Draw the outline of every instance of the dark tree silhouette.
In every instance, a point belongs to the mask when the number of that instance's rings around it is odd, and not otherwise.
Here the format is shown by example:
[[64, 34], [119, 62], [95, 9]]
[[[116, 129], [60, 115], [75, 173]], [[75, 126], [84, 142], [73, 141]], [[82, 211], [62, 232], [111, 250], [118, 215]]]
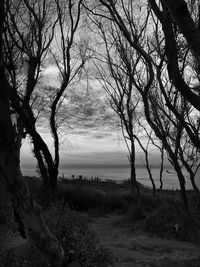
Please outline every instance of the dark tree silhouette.
[[[160, 23], [161, 17], [156, 20], [148, 6], [143, 3], [137, 10], [137, 4], [129, 0], [127, 4], [122, 1], [109, 1], [99, 0], [100, 6], [96, 5], [90, 5], [86, 8], [93, 14], [103, 18], [119, 29], [119, 40], [112, 43], [112, 46], [121, 49], [121, 60], [127, 65], [127, 69], [133, 65], [130, 61], [134, 60], [134, 71], [132, 75], [132, 83], [141, 95], [144, 106], [144, 110], [147, 122], [161, 141], [164, 148], [167, 152], [171, 162], [177, 173], [181, 189], [183, 202], [186, 210], [188, 209], [187, 198], [185, 188], [185, 178], [181, 170], [182, 163], [177, 158], [181, 142], [182, 135], [182, 131], [186, 131], [195, 146], [199, 148], [198, 125], [191, 124], [188, 119], [185, 121], [188, 108], [188, 104], [184, 102], [189, 99], [182, 93], [183, 87], [187, 85], [187, 90], [189, 90], [190, 100], [198, 97], [184, 80], [183, 76], [187, 79], [186, 65], [192, 58], [191, 53], [188, 53], [188, 46], [181, 40], [181, 36], [174, 27], [168, 10], [164, 3], [161, 13], [163, 17]], [[171, 122], [175, 131], [174, 140], [170, 139], [170, 126]], [[177, 78], [181, 83], [181, 89], [176, 87]], [[153, 42], [152, 33], [155, 34], [155, 39], [156, 47], [151, 43]], [[157, 5], [156, 14], [160, 15]], [[125, 40], [120, 42], [120, 38]], [[130, 54], [133, 56], [130, 60]], [[178, 49], [175, 48], [178, 44]], [[193, 69], [190, 63], [191, 70]], [[172, 71], [171, 67], [175, 68]], [[175, 74], [178, 70], [178, 75]], [[174, 146], [171, 145], [173, 141]]]
[[15, 217], [17, 218], [18, 223], [22, 237], [29, 238], [30, 242], [38, 248], [40, 252], [45, 258], [49, 264], [59, 266], [64, 262], [64, 252], [58, 241], [46, 226], [42, 216], [41, 215], [39, 207], [32, 197], [27, 187], [20, 170], [19, 152], [21, 143], [21, 132], [16, 125], [13, 125], [10, 114], [9, 91], [10, 87], [7, 79], [6, 72], [7, 72], [5, 62], [6, 53], [4, 52], [3, 39], [2, 37], [5, 30], [5, 7], [6, 1], [1, 1], [0, 4], [0, 69], [1, 73], [0, 80], [0, 151], [0, 178], [6, 189], [9, 194], [14, 210]]
[[[73, 61], [74, 45], [74, 39], [79, 26], [81, 10], [81, 0], [74, 4], [70, 1], [66, 4], [60, 1], [51, 2], [41, 1], [25, 1], [11, 2], [7, 5], [6, 28], [7, 30], [4, 36], [6, 53], [7, 53], [6, 65], [9, 66], [8, 71], [11, 88], [10, 99], [14, 110], [18, 113], [23, 124], [24, 132], [30, 136], [33, 144], [33, 152], [37, 160], [40, 173], [43, 179], [45, 195], [44, 199], [47, 204], [52, 199], [56, 199], [57, 191], [57, 183], [59, 163], [59, 138], [57, 118], [57, 114], [62, 104], [64, 93], [73, 80], [79, 75], [85, 62], [83, 53], [78, 55], [80, 64], [75, 66]], [[49, 103], [45, 98], [43, 87], [40, 81], [43, 67], [47, 65], [52, 54], [55, 61], [56, 59], [56, 65], [62, 74], [62, 78], [60, 88], [53, 88], [52, 95]], [[48, 120], [54, 142], [54, 153], [52, 154], [48, 146], [37, 127], [38, 117], [43, 115], [45, 110], [49, 111]], [[55, 31], [60, 33], [61, 43], [61, 58], [57, 58], [52, 51], [56, 45], [55, 35]], [[49, 110], [47, 106], [51, 106]]]

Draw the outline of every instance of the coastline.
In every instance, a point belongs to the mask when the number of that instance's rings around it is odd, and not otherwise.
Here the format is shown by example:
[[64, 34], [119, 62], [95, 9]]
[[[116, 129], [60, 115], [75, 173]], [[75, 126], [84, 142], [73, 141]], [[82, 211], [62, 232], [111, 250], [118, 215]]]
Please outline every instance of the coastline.
[[[70, 168], [60, 169], [59, 173], [59, 177], [67, 179], [79, 178], [81, 176], [90, 179], [97, 177], [103, 181], [115, 181], [116, 183], [120, 183], [129, 179], [130, 179], [130, 167], [117, 168], [112, 166], [110, 167], [94, 166], [96, 167], [90, 166], [75, 166], [77, 167]], [[163, 189], [170, 190], [179, 190], [180, 188], [179, 184], [178, 179], [175, 172], [171, 169], [165, 168], [163, 172]], [[148, 187], [152, 188], [151, 182], [148, 176], [148, 174], [145, 168], [137, 168], [136, 173], [138, 182]], [[159, 168], [154, 167], [151, 171], [157, 188], [158, 190], [160, 186], [159, 175]], [[32, 169], [28, 168], [22, 168], [22, 172], [24, 176], [35, 176], [39, 177], [38, 173]], [[186, 177], [186, 189], [189, 190], [193, 189], [190, 182]]]

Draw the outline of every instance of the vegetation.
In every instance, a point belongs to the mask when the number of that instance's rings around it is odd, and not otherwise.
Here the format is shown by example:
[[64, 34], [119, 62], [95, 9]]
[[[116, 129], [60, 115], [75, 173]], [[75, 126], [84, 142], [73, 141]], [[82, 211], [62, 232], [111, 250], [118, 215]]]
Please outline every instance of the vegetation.
[[[134, 198], [131, 191], [130, 181], [121, 184], [117, 184], [113, 182], [91, 181], [76, 179], [73, 180], [59, 181], [58, 186], [58, 194], [59, 202], [42, 211], [47, 225], [60, 242], [65, 252], [66, 267], [72, 262], [76, 261], [82, 264], [82, 266], [115, 266], [116, 260], [110, 251], [101, 245], [97, 237], [95, 232], [88, 228], [89, 221], [95, 216], [117, 213], [122, 215], [120, 222], [121, 226], [128, 223], [132, 227], [132, 231], [143, 231], [149, 234], [163, 238], [189, 241], [199, 243], [200, 239], [199, 215], [195, 213], [195, 194], [192, 191], [188, 193], [190, 206], [194, 209], [192, 215], [193, 221], [185, 217], [179, 198], [180, 192], [163, 190], [157, 192], [156, 198], [153, 198], [151, 189], [146, 188], [139, 184], [142, 196], [142, 205], [138, 206], [137, 197]], [[38, 250], [30, 244], [22, 251], [10, 250], [0, 253], [0, 262], [2, 267], [6, 266], [10, 267], [19, 266], [30, 266], [47, 267], [46, 261], [38, 254]], [[29, 187], [35, 199], [39, 202], [40, 194], [42, 191], [42, 180], [38, 178], [33, 178], [25, 177], [29, 183]], [[29, 181], [34, 179], [34, 183]], [[155, 263], [151, 266], [156, 266]], [[175, 264], [175, 261], [171, 263]]]
[[[6, 208], [13, 211], [21, 236], [28, 237], [30, 244], [35, 246], [50, 266], [62, 266], [65, 261], [69, 263], [75, 259], [87, 266], [112, 264], [112, 257], [102, 248], [98, 246], [95, 236], [80, 217], [67, 209], [68, 205], [78, 210], [118, 211], [127, 212], [137, 227], [137, 221], [151, 233], [199, 242], [199, 218], [192, 200], [194, 193], [186, 191], [184, 169], [187, 173], [194, 190], [198, 208], [200, 207], [200, 191], [194, 178], [200, 166], [200, 121], [199, 117], [200, 105], [199, 85], [200, 81], [200, 5], [198, 0], [184, 1], [158, 0], [140, 1], [104, 0], [92, 1], [82, 0], [76, 1], [2, 0], [0, 4], [0, 176], [1, 189], [6, 195], [1, 200], [1, 222], [5, 224], [9, 219]], [[129, 152], [129, 158], [131, 170], [132, 192], [137, 191], [137, 205], [135, 193], [131, 195], [129, 190], [114, 184], [104, 186], [110, 189], [104, 190], [102, 183], [91, 184], [66, 184], [63, 191], [57, 191], [57, 181], [59, 168], [61, 136], [59, 130], [64, 130], [66, 121], [65, 108], [70, 102], [68, 93], [77, 86], [88, 90], [90, 78], [108, 93], [111, 106], [119, 116], [123, 133]], [[156, 190], [148, 160], [148, 142], [146, 149], [142, 144], [137, 127], [149, 137], [149, 141], [165, 152], [178, 177], [180, 191], [170, 197]], [[30, 136], [33, 147], [33, 153], [36, 158], [43, 183], [43, 190], [33, 192], [28, 188], [20, 169], [20, 152], [22, 139]], [[153, 200], [150, 196], [151, 191], [145, 190], [137, 182], [135, 171], [135, 139], [140, 144], [145, 155], [146, 165], [153, 188]], [[47, 85], [42, 75], [51, 66], [55, 67], [61, 77], [56, 88]], [[40, 129], [41, 123], [49, 126], [54, 146], [53, 154], [41, 134]], [[2, 260], [2, 265], [18, 265], [14, 258], [8, 252]], [[45, 213], [38, 204], [34, 197], [42, 204], [50, 205], [54, 202], [52, 209]], [[85, 32], [95, 36], [90, 48]], [[64, 210], [55, 203], [62, 198]], [[182, 207], [176, 199], [180, 192]], [[28, 264], [25, 259], [21, 266]], [[47, 222], [42, 218], [46, 215]]]
[[[158, 190], [156, 197], [152, 197], [152, 190], [139, 184], [142, 197], [142, 203], [138, 207], [137, 197], [132, 195], [130, 183], [132, 181], [125, 181], [124, 183], [118, 184], [114, 182], [93, 181], [76, 179], [59, 181], [58, 186], [58, 197], [63, 209], [68, 207], [79, 212], [89, 212], [98, 216], [101, 214], [119, 213], [123, 215], [122, 224], [125, 222], [131, 224], [134, 230], [138, 229], [163, 238], [169, 238], [200, 243], [199, 218], [199, 214], [196, 207], [196, 196], [193, 191], [188, 191], [188, 198], [191, 209], [191, 215], [186, 215], [181, 204], [180, 197], [180, 191], [166, 190]], [[32, 191], [36, 199], [40, 198], [39, 190], [42, 184], [40, 179], [32, 188]]]
[[[62, 246], [65, 252], [65, 262], [64, 266], [69, 266], [69, 264], [76, 260], [78, 262], [83, 266], [88, 267], [97, 266], [114, 266], [115, 259], [112, 255], [112, 253], [102, 246], [99, 241], [97, 237], [95, 232], [91, 231], [88, 227], [87, 222], [88, 219], [84, 217], [79, 213], [73, 211], [67, 207], [63, 208], [61, 204], [57, 204], [52, 206], [51, 208], [45, 211], [45, 219], [48, 226], [52, 231], [56, 237], [60, 240]], [[33, 246], [29, 245], [25, 249], [25, 251], [17, 252], [11, 249], [0, 253], [0, 266], [5, 267], [17, 267], [15, 266], [32, 267], [36, 266], [39, 267], [47, 267], [48, 265], [44, 258], [40, 257], [37, 250]]]

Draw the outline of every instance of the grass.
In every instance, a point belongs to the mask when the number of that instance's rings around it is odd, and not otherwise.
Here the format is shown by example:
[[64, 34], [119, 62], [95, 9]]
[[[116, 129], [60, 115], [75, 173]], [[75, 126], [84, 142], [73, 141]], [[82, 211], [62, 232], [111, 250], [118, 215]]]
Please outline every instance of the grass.
[[[94, 266], [99, 267], [103, 266], [108, 267], [114, 266], [115, 259], [112, 254], [109, 250], [102, 246], [97, 237], [95, 232], [90, 230], [88, 227], [88, 223], [87, 219], [77, 212], [72, 210], [67, 207], [63, 208], [61, 204], [55, 204], [45, 211], [44, 215], [47, 225], [60, 242], [65, 252], [65, 264], [62, 266], [69, 266], [69, 264], [76, 260], [82, 265], [80, 266], [90, 267]], [[47, 267], [47, 264], [35, 248], [28, 245], [24, 247], [20, 253], [17, 252], [13, 249], [5, 251], [0, 253], [0, 267]]]
[[[200, 229], [200, 214], [198, 218], [195, 212], [193, 215], [194, 219], [189, 219], [189, 216], [185, 216], [180, 200], [180, 191], [165, 190], [163, 191], [158, 190], [154, 199], [152, 196], [152, 191], [144, 186], [140, 185], [142, 196], [142, 206], [138, 208], [136, 197], [131, 193], [130, 180], [120, 184], [110, 181], [105, 182], [99, 181], [91, 181], [80, 179], [66, 180], [60, 180], [58, 184], [58, 198], [63, 204], [63, 206], [67, 205], [71, 208], [77, 211], [95, 211], [99, 214], [113, 212], [117, 212], [124, 213], [124, 220], [128, 221], [134, 225], [134, 229], [138, 227], [143, 230], [161, 237], [176, 238], [189, 241], [196, 242], [200, 239], [200, 234], [198, 228]], [[33, 192], [39, 192], [38, 188], [41, 188], [41, 180], [37, 179], [34, 183], [31, 183], [31, 188]], [[191, 207], [195, 207], [195, 199], [194, 194], [191, 190], [188, 194], [189, 203]], [[176, 232], [174, 226], [178, 225], [180, 231]]]
[[118, 211], [125, 212], [128, 208], [129, 204], [132, 200], [132, 197], [130, 193], [115, 192], [111, 192], [109, 193], [99, 189], [93, 188], [87, 186], [73, 185], [69, 185], [65, 190], [65, 191], [61, 193], [61, 192], [58, 193], [59, 199], [63, 199], [63, 204], [67, 203], [69, 206], [77, 210], [82, 211], [94, 210], [98, 210], [102, 212], [107, 212]]
[[[151, 190], [140, 185], [142, 196], [142, 207], [138, 207], [136, 197], [131, 194], [130, 187], [130, 181], [125, 181], [124, 183], [120, 184], [110, 181], [106, 182], [98, 181], [91, 181], [79, 179], [67, 180], [59, 181], [58, 186], [58, 197], [61, 202], [62, 200], [63, 206], [68, 205], [73, 209], [77, 211], [94, 211], [98, 214], [113, 212], [119, 212], [124, 214], [124, 220], [131, 223], [134, 229], [139, 228], [145, 231], [163, 238], [175, 238], [194, 242], [198, 242], [200, 234], [197, 229], [199, 224], [199, 218], [194, 218], [194, 220], [189, 220], [187, 216], [184, 215], [180, 201], [180, 192], [178, 191], [167, 190], [163, 191], [158, 190], [154, 199], [152, 196], [152, 192]], [[194, 206], [195, 204], [194, 192], [188, 192], [188, 197], [190, 202], [190, 206]], [[175, 231], [174, 225], [178, 225], [179, 231]]]
[[[80, 215], [80, 211], [95, 211], [99, 214], [113, 212], [113, 211], [123, 213], [123, 220], [132, 224], [135, 230], [139, 229], [160, 237], [169, 238], [176, 238], [189, 241], [196, 242], [200, 240], [199, 235], [196, 230], [199, 226], [200, 219], [195, 217], [192, 221], [189, 216], [185, 216], [180, 204], [180, 192], [176, 191], [157, 191], [156, 197], [153, 199], [151, 190], [140, 185], [142, 194], [142, 206], [138, 208], [136, 197], [131, 194], [129, 180], [121, 184], [117, 184], [113, 182], [91, 181], [87, 181], [77, 179], [73, 180], [58, 181], [58, 204], [54, 204], [51, 208], [45, 210], [45, 216], [47, 224], [61, 242], [66, 254], [66, 266], [76, 258], [84, 266], [114, 266], [115, 260], [110, 252], [100, 244], [95, 233], [89, 230], [87, 219]], [[12, 250], [0, 255], [0, 266], [5, 267], [23, 266], [26, 267], [31, 266], [46, 267], [46, 263], [41, 259], [33, 248], [29, 248], [28, 252], [21, 256], [14, 254]], [[42, 192], [42, 180], [37, 178], [26, 178], [30, 189], [35, 198], [40, 199]], [[172, 261], [166, 259], [157, 266], [188, 266], [186, 262], [179, 263]], [[193, 192], [188, 192], [191, 207], [195, 206], [195, 200]], [[178, 224], [181, 230], [177, 233], [174, 229], [174, 224]], [[7, 216], [2, 211], [2, 223], [7, 220]], [[199, 266], [195, 260], [190, 266]]]
[[178, 219], [179, 221], [182, 216], [180, 209], [176, 202], [168, 199], [166, 199], [163, 203], [163, 204], [158, 207], [152, 212], [148, 215], [145, 221], [144, 225], [144, 229], [148, 232], [158, 235], [161, 237], [174, 237], [175, 233], [174, 232], [173, 226], [177, 223], [179, 223], [180, 222], [176, 220]]
[[199, 267], [200, 265], [200, 259], [196, 260], [181, 260], [175, 261], [177, 260], [171, 260], [167, 258], [165, 258], [161, 260], [160, 259], [159, 263], [155, 264], [154, 262], [152, 265], [152, 267], [170, 267], [168, 266], [173, 267]]
[[[58, 181], [58, 200], [68, 205], [72, 208], [78, 211], [83, 211], [96, 210], [100, 212], [110, 212], [115, 211], [126, 212], [131, 202], [135, 202], [137, 200], [132, 195], [129, 189], [130, 188], [127, 183], [125, 184], [120, 184], [120, 185], [110, 181], [109, 182], [93, 181], [87, 181], [76, 179], [72, 180]], [[26, 179], [29, 183], [29, 187], [35, 199], [40, 201], [42, 194], [42, 180], [37, 178], [29, 180], [27, 176]]]
[[64, 208], [59, 204], [52, 207], [47, 214], [46, 219], [47, 224], [52, 231], [61, 243], [62, 246], [65, 252], [66, 260], [66, 266], [74, 260], [78, 260], [81, 264], [81, 265], [86, 267], [93, 266], [113, 266], [114, 262], [114, 259], [111, 253], [100, 244], [95, 232], [91, 231], [88, 227], [87, 219], [80, 214], [66, 207]]

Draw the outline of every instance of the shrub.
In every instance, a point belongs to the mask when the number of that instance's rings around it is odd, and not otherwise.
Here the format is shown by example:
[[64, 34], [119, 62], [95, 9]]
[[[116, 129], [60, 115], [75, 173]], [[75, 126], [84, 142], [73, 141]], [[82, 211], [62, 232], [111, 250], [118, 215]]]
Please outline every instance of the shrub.
[[34, 248], [27, 246], [29, 247], [23, 247], [23, 251], [20, 251], [20, 254], [18, 250], [11, 249], [6, 251], [1, 251], [0, 256], [0, 266], [3, 267], [48, 267], [47, 263], [44, 260], [35, 248], [33, 249]]
[[145, 216], [141, 208], [139, 207], [137, 206], [139, 205], [134, 205], [130, 207], [128, 211], [127, 216], [131, 222], [135, 222], [143, 220], [145, 217]]
[[[48, 226], [58, 239], [61, 243], [66, 255], [66, 262], [65, 267], [75, 260], [78, 260], [82, 266], [87, 267], [103, 267], [114, 266], [115, 259], [110, 252], [105, 247], [101, 246], [94, 231], [89, 230], [88, 226], [87, 219], [76, 212], [68, 209], [67, 206], [64, 210], [61, 205], [55, 205], [45, 212], [45, 216], [46, 222]], [[26, 246], [19, 253], [14, 250], [5, 251], [1, 251], [0, 256], [0, 266], [3, 267], [47, 267], [46, 263], [39, 253], [34, 247]]]
[[81, 264], [86, 267], [99, 266], [113, 266], [114, 259], [110, 252], [100, 245], [97, 238], [96, 233], [88, 229], [87, 219], [82, 216], [75, 211], [71, 211], [67, 208], [63, 209], [60, 204], [51, 209], [48, 214], [46, 219], [48, 225], [52, 231], [61, 242], [66, 255], [66, 260], [68, 264], [77, 258]]
[[145, 210], [150, 211], [151, 211], [156, 208], [156, 200], [151, 196], [153, 195], [149, 193], [147, 194], [148, 193], [142, 195], [142, 205]]
[[178, 223], [182, 215], [180, 210], [175, 202], [173, 201], [168, 200], [168, 202], [167, 202], [162, 205], [156, 210], [148, 216], [147, 217], [145, 221], [145, 230], [152, 233], [157, 234], [163, 237], [166, 236], [174, 236], [174, 232], [173, 228], [174, 224]]
[[64, 206], [66, 203], [71, 207], [80, 210], [98, 209], [105, 212], [112, 211], [116, 210], [125, 211], [127, 210], [129, 205], [132, 200], [132, 198], [131, 194], [125, 193], [119, 193], [109, 192], [105, 193], [103, 190], [92, 188], [88, 186], [70, 185], [68, 185], [60, 194], [59, 199], [65, 198], [64, 199]]
[[17, 266], [17, 261], [16, 259], [11, 251], [4, 251], [4, 252], [2, 251], [0, 255], [0, 266], [3, 267], [12, 267]]
[[1, 224], [5, 225], [10, 223], [12, 220], [13, 215], [11, 214], [13, 213], [12, 206], [10, 202], [6, 192], [3, 185], [1, 183], [0, 185], [0, 224]]

